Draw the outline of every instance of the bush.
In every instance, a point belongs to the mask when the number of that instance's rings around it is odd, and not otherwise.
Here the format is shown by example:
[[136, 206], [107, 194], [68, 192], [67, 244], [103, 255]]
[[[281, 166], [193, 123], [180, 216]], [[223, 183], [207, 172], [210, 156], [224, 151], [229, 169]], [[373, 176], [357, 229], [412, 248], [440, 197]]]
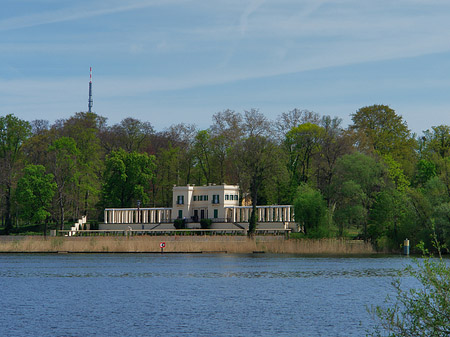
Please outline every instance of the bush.
[[303, 225], [304, 233], [308, 235], [310, 231], [313, 232], [313, 237], [328, 236], [323, 226], [319, 229], [320, 225], [324, 224], [327, 210], [326, 203], [320, 191], [311, 187], [306, 184], [301, 184], [298, 188], [294, 199], [295, 219], [299, 224]]
[[175, 219], [174, 221], [174, 225], [175, 229], [186, 229], [186, 223], [185, 219]]
[[210, 219], [201, 219], [200, 223], [201, 227], [201, 229], [210, 229], [212, 225], [212, 220]]
[[427, 258], [420, 262], [416, 262], [417, 267], [415, 268], [408, 266], [405, 271], [407, 275], [413, 276], [420, 284], [419, 288], [406, 290], [402, 289], [400, 280], [396, 279], [393, 283], [396, 292], [395, 301], [389, 308], [383, 308], [378, 306], [369, 310], [379, 322], [379, 326], [377, 326], [374, 333], [370, 333], [369, 336], [450, 336], [450, 269], [444, 261]]

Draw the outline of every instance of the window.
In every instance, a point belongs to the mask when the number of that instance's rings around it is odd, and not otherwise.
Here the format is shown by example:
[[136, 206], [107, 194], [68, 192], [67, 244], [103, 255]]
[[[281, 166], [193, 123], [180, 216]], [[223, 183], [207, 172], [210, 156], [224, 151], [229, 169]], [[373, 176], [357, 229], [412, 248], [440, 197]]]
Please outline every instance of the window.
[[178, 212], [178, 218], [180, 218], [180, 220], [183, 216], [183, 212], [184, 211], [180, 210]]
[[239, 200], [239, 199], [238, 195], [234, 195], [234, 200]]
[[208, 201], [208, 195], [204, 195], [204, 200], [207, 201]]
[[177, 196], [177, 204], [184, 204], [184, 197], [182, 194], [181, 196]]
[[225, 200], [229, 200], [229, 195], [227, 193], [225, 196]]
[[193, 201], [197, 201], [197, 196], [193, 196]]
[[200, 195], [199, 197], [199, 201], [203, 201], [203, 195]]
[[218, 218], [218, 210], [216, 209], [214, 209], [214, 218]]
[[213, 195], [212, 203], [215, 204], [219, 204], [219, 195]]

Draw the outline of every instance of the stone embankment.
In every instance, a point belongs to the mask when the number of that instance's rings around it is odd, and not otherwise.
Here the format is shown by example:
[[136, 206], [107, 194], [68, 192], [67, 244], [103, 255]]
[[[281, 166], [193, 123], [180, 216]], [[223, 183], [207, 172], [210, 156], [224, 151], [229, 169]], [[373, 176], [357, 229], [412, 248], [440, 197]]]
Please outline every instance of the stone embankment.
[[359, 255], [376, 254], [376, 252], [371, 245], [362, 241], [331, 239], [314, 240], [310, 239], [286, 239], [280, 236], [257, 236], [253, 238], [242, 236], [145, 236], [123, 237], [118, 236], [100, 237], [49, 237], [45, 238], [40, 236], [11, 236], [9, 237], [0, 237], [0, 253], [161, 253], [160, 243], [165, 242], [164, 253], [255, 253], [314, 254]]

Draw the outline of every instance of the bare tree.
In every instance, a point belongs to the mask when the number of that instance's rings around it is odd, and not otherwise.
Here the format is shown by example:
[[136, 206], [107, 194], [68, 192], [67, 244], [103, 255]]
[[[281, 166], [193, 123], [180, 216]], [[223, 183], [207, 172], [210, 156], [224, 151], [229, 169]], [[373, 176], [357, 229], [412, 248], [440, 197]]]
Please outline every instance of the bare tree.
[[271, 124], [267, 118], [257, 109], [252, 108], [250, 111], [245, 110], [244, 115], [244, 121], [243, 125], [245, 134], [247, 137], [260, 136], [271, 136]]
[[297, 127], [301, 124], [307, 123], [316, 124], [320, 124], [320, 118], [319, 114], [308, 110], [303, 110], [296, 108], [287, 112], [283, 112], [277, 119], [275, 123], [276, 138], [279, 142], [283, 142], [287, 134], [292, 128]]

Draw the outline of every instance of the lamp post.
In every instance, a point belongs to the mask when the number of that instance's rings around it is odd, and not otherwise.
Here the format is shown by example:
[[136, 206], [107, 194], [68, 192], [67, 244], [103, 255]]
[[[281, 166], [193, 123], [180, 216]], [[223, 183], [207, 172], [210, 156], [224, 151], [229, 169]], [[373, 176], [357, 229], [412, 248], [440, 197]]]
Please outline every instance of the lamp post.
[[141, 223], [140, 209], [141, 201], [139, 200], [137, 200], [137, 222], [138, 224]]

